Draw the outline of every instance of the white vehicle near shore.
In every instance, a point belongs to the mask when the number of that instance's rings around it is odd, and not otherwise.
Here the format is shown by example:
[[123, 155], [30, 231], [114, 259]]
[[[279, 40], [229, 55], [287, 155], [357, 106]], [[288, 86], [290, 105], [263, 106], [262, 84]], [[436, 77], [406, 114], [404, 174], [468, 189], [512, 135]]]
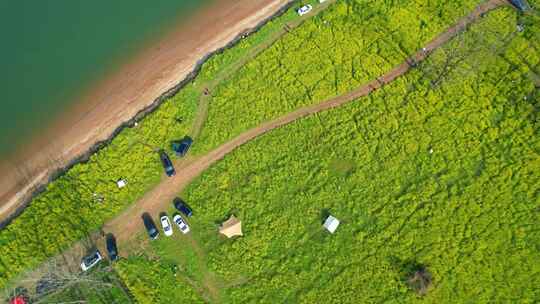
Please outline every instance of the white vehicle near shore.
[[300, 15], [298, 16], [302, 16], [310, 12], [312, 9], [313, 8], [312, 5], [308, 4], [304, 6], [303, 6], [297, 10], [297, 13]]
[[169, 219], [168, 216], [164, 215], [162, 216], [161, 216], [160, 220], [165, 236], [171, 236], [173, 233], [172, 227]]
[[82, 259], [81, 268], [83, 271], [87, 271], [88, 270], [94, 266], [103, 259], [99, 251], [97, 249], [94, 253]]
[[185, 234], [189, 232], [190, 230], [189, 226], [187, 224], [179, 214], [178, 214], [173, 217], [173, 220], [179, 228], [181, 232]]

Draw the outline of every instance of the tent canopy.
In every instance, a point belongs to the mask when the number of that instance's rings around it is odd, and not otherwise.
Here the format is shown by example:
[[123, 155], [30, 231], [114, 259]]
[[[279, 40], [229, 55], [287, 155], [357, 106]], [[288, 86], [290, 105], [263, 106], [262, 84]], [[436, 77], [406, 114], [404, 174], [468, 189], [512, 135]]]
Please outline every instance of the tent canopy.
[[234, 236], [241, 236], [243, 235], [241, 225], [241, 221], [232, 215], [228, 220], [223, 223], [222, 224], [219, 230], [220, 233], [223, 234], [229, 238], [233, 237]]
[[339, 225], [340, 223], [340, 221], [336, 218], [331, 215], [330, 214], [324, 223], [324, 227], [331, 233], [334, 233]]
[[127, 185], [127, 181], [124, 179], [119, 179], [118, 181], [117, 179], [117, 184], [118, 188], [122, 188], [126, 186]]

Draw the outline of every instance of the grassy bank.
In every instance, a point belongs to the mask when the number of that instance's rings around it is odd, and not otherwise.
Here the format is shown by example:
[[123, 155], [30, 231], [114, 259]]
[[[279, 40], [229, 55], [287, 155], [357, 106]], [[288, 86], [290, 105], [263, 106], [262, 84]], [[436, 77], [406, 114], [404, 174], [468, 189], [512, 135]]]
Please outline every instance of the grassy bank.
[[[540, 27], [531, 23], [525, 32], [516, 32], [517, 14], [508, 7], [491, 13], [468, 31], [434, 54], [416, 69], [378, 92], [344, 107], [301, 120], [263, 136], [239, 148], [196, 180], [183, 194], [195, 210], [196, 216], [191, 220], [192, 236], [159, 240], [150, 259], [170, 262], [184, 270], [180, 274], [204, 286], [204, 277], [215, 276], [221, 301], [229, 303], [263, 303], [272, 302], [317, 303], [417, 302], [428, 303], [452, 303], [535, 302], [539, 300], [540, 248], [538, 192], [540, 188], [539, 168], [538, 105], [539, 96], [537, 77], [540, 72], [539, 39]], [[244, 236], [230, 241], [218, 236], [216, 225], [228, 214], [234, 214], [243, 220]], [[421, 265], [432, 277], [426, 295], [420, 296], [408, 283], [411, 269]], [[322, 230], [321, 221], [328, 212], [343, 221], [334, 236]], [[133, 276], [146, 272], [142, 266]]]
[[199, 154], [207, 152], [248, 129], [256, 126], [261, 123], [288, 113], [302, 106], [318, 103], [325, 99], [343, 94], [378, 77], [391, 69], [428, 42], [461, 17], [469, 13], [481, 1], [471, 0], [461, 0], [448, 3], [432, 3], [428, 5], [420, 1], [401, 1], [397, 2], [379, 1], [338, 1], [328, 9], [303, 23], [301, 27], [296, 28], [243, 67], [236, 73], [222, 82], [212, 91], [207, 120], [194, 151]]

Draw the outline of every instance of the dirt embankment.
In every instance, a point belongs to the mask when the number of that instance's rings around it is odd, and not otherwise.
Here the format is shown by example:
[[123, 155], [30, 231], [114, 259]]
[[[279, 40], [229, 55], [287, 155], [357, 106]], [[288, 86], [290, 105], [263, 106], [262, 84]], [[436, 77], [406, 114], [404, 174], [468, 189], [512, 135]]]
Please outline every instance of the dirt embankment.
[[19, 214], [34, 195], [42, 190], [44, 186], [74, 164], [85, 160], [122, 129], [155, 109], [163, 99], [174, 94], [183, 84], [194, 76], [201, 64], [212, 54], [230, 46], [243, 34], [258, 27], [290, 3], [290, 0], [217, 0], [212, 5], [180, 24], [156, 44], [140, 53], [122, 68], [91, 88], [74, 108], [68, 109], [62, 119], [27, 145], [28, 149], [21, 149], [17, 156], [0, 164], [0, 221], [5, 223]]

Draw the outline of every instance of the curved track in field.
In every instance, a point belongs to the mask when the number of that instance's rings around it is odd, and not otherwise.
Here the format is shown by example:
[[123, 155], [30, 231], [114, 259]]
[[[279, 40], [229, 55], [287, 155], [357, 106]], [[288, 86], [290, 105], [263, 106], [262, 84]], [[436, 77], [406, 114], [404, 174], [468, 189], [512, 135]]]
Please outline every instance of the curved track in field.
[[464, 30], [482, 15], [492, 10], [507, 4], [506, 0], [488, 0], [479, 6], [473, 11], [427, 44], [424, 48], [408, 58], [402, 63], [380, 77], [348, 93], [314, 105], [304, 107], [246, 131], [203, 156], [183, 163], [179, 163], [177, 173], [174, 177], [165, 179], [159, 184], [121, 214], [103, 227], [103, 231], [114, 233], [119, 241], [126, 241], [138, 231], [144, 229], [139, 218], [141, 213], [146, 211], [155, 217], [161, 211], [166, 210], [171, 201], [177, 194], [184, 187], [209, 167], [240, 146], [272, 130], [288, 124], [304, 117], [341, 106], [369, 94], [408, 72], [415, 64], [423, 61], [431, 52], [449, 41]]

